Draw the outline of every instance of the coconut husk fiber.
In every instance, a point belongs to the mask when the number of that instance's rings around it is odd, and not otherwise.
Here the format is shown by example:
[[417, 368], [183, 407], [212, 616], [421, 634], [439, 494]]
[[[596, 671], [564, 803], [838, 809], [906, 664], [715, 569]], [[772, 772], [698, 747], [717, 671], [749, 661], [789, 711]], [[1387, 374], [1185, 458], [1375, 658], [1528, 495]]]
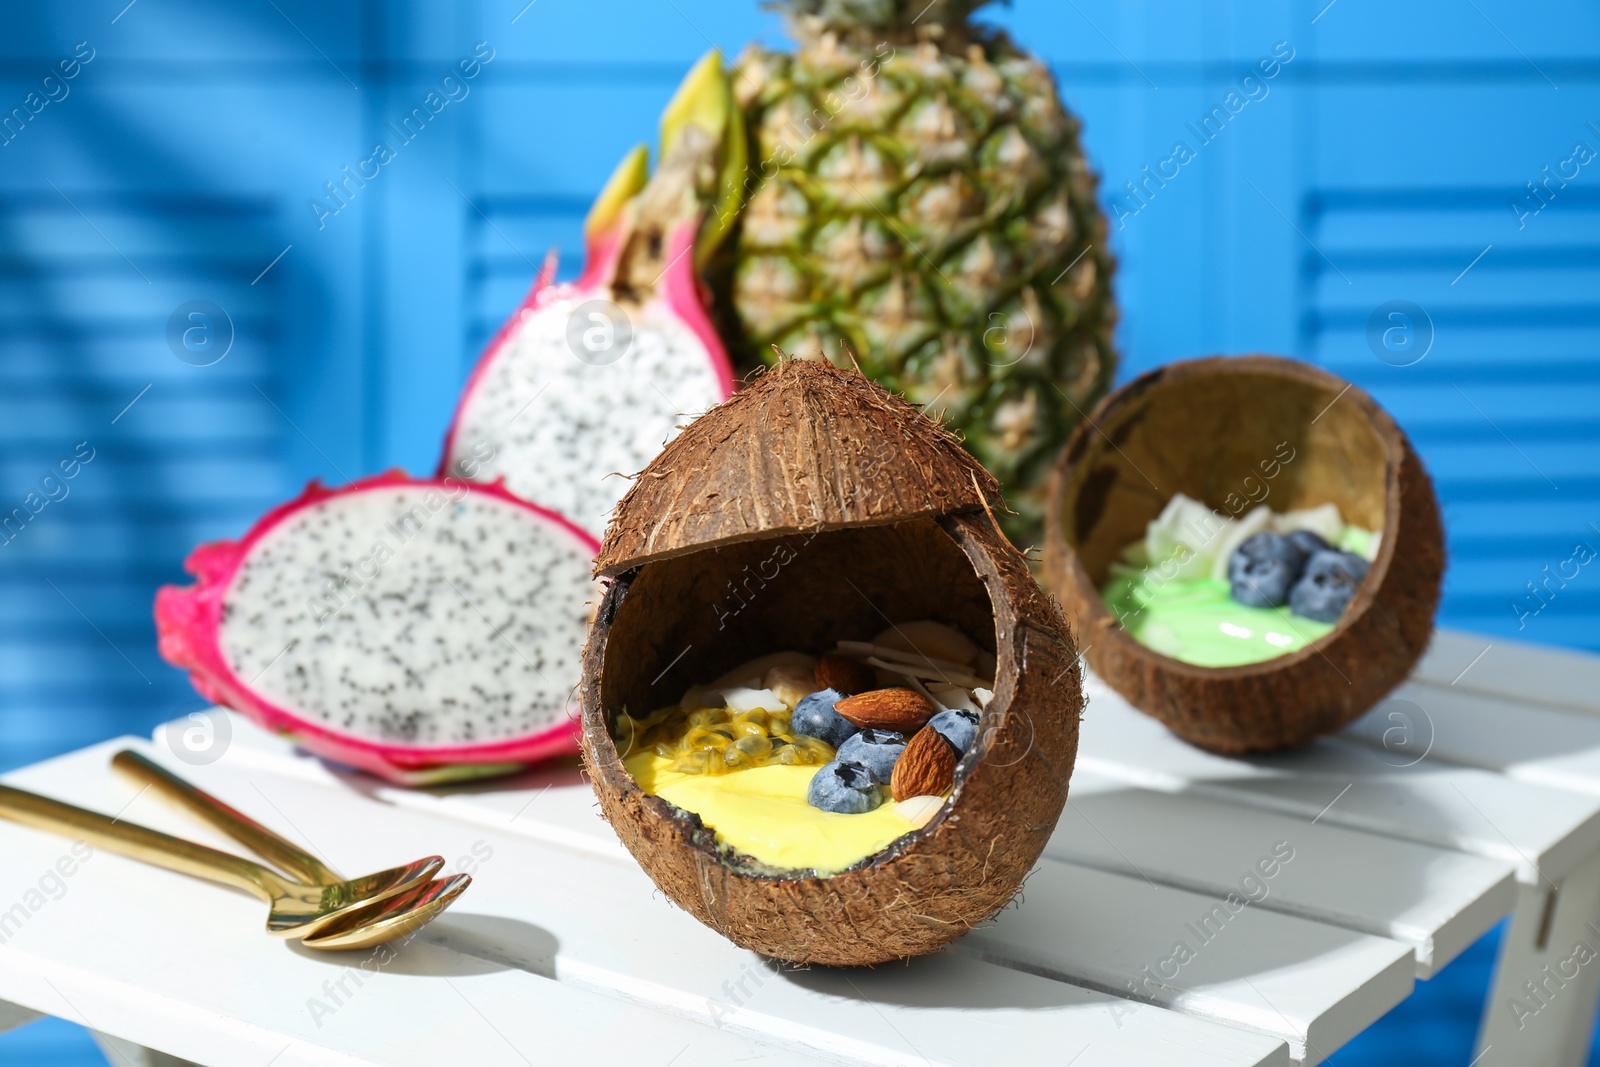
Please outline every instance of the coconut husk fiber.
[[[1368, 394], [1338, 377], [1304, 363], [1271, 356], [1211, 357], [1169, 365], [1141, 376], [1104, 399], [1070, 441], [1055, 475], [1047, 518], [1046, 581], [1065, 607], [1091, 668], [1128, 701], [1197, 746], [1225, 754], [1266, 751], [1297, 745], [1338, 729], [1367, 711], [1409, 674], [1431, 638], [1445, 564], [1443, 529], [1432, 483], [1405, 434]], [[1239, 515], [1261, 502], [1280, 512], [1334, 502], [1347, 522], [1382, 532], [1379, 551], [1353, 601], [1331, 633], [1300, 650], [1258, 663], [1226, 668], [1199, 667], [1162, 655], [1136, 641], [1108, 609], [1099, 593], [1111, 563], [1179, 491], [1226, 515]]]
[[[1038, 587], [1021, 555], [998, 533], [989, 511], [1001, 505], [994, 483], [935, 422], [858, 374], [817, 362], [784, 362], [690, 426], [651, 464], [619, 506], [596, 568], [612, 577], [585, 647], [582, 699], [584, 760], [604, 815], [659, 888], [678, 905], [727, 938], [767, 956], [796, 963], [869, 964], [926, 953], [987, 919], [1012, 898], [1038, 857], [1062, 810], [1072, 769], [1082, 700], [1075, 650], [1059, 607]], [[995, 692], [980, 721], [978, 739], [958, 764], [951, 798], [929, 824], [841, 874], [771, 869], [720, 846], [699, 818], [639, 790], [611, 737], [617, 712], [656, 709], [750, 657], [781, 650], [825, 651], [841, 640], [868, 640], [890, 623], [928, 618], [951, 624], [997, 658]]]
[[615, 510], [595, 570], [602, 577], [681, 553], [794, 532], [899, 522], [1003, 505], [996, 480], [951, 435], [909, 402], [869, 383], [859, 372], [839, 370], [819, 361], [790, 360], [769, 371], [684, 429], [638, 478]]

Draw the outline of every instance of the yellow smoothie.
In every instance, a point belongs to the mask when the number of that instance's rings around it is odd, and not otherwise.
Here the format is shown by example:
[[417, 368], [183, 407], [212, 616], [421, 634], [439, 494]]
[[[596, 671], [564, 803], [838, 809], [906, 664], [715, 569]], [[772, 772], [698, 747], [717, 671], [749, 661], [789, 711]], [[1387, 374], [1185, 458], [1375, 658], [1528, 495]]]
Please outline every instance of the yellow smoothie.
[[767, 765], [716, 775], [681, 773], [670, 768], [675, 759], [644, 750], [623, 761], [642, 789], [698, 816], [714, 832], [718, 842], [774, 868], [811, 869], [822, 875], [839, 872], [874, 854], [921, 825], [900, 812], [901, 805], [889, 799], [873, 811], [857, 814], [841, 814], [813, 808], [806, 799], [810, 781], [820, 768], [816, 766]]

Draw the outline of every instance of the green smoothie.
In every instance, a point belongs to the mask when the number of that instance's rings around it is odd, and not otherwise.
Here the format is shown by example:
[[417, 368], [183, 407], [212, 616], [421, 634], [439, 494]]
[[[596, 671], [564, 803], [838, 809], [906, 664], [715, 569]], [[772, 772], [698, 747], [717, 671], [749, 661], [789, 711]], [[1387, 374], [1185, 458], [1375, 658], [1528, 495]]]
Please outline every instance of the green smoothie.
[[1167, 580], [1156, 574], [1114, 566], [1114, 574], [1101, 589], [1105, 602], [1135, 640], [1167, 656], [1203, 667], [1227, 667], [1264, 661], [1302, 648], [1333, 630], [1335, 626], [1294, 615], [1288, 607], [1250, 608], [1231, 599], [1229, 582], [1219, 579]]

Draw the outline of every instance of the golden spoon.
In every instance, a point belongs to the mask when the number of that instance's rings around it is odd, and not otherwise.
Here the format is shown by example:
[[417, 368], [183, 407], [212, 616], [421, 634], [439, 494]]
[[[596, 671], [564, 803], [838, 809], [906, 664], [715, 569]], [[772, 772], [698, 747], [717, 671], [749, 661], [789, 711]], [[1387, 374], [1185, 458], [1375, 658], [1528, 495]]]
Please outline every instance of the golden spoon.
[[430, 881], [419, 887], [389, 898], [359, 905], [340, 915], [303, 940], [305, 947], [322, 950], [346, 950], [368, 947], [407, 936], [443, 912], [471, 883], [471, 875], [463, 873]]
[[[217, 798], [196, 787], [134, 750], [121, 750], [111, 759], [113, 769], [152, 788], [158, 795], [254, 851], [275, 866], [303, 882], [323, 884], [342, 880], [338, 874], [309, 853]], [[471, 883], [470, 875], [460, 874], [410, 886], [398, 895], [357, 905], [302, 940], [307, 947], [322, 949], [351, 949], [367, 947], [405, 936], [443, 912]]]
[[269, 902], [268, 933], [281, 937], [302, 938], [315, 933], [355, 907], [394, 896], [428, 881], [445, 863], [437, 856], [356, 879], [310, 884], [297, 883], [260, 864], [160, 832], [19, 789], [0, 785], [0, 817], [88, 842], [106, 850], [168, 869], [243, 889]]
[[345, 880], [315, 857], [216, 797], [196, 787], [134, 750], [124, 748], [111, 758], [112, 769], [149, 788], [158, 796], [242, 844], [275, 867], [305, 884], [331, 884]]

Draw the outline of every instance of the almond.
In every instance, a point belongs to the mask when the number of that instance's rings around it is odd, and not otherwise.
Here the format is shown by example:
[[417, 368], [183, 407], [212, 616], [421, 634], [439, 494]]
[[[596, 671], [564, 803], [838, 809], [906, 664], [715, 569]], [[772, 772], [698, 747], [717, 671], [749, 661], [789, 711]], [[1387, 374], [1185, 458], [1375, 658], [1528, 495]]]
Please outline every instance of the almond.
[[959, 755], [946, 739], [931, 727], [923, 727], [912, 738], [903, 752], [895, 763], [891, 778], [891, 792], [897, 802], [920, 796], [940, 796], [952, 787]]
[[863, 693], [877, 686], [876, 672], [873, 668], [857, 660], [831, 652], [821, 657], [815, 668], [816, 683], [823, 688], [830, 688], [848, 696]]
[[923, 727], [936, 711], [935, 707], [926, 697], [914, 690], [902, 688], [887, 688], [868, 691], [837, 701], [835, 711], [853, 725], [859, 727], [895, 731], [909, 736]]

